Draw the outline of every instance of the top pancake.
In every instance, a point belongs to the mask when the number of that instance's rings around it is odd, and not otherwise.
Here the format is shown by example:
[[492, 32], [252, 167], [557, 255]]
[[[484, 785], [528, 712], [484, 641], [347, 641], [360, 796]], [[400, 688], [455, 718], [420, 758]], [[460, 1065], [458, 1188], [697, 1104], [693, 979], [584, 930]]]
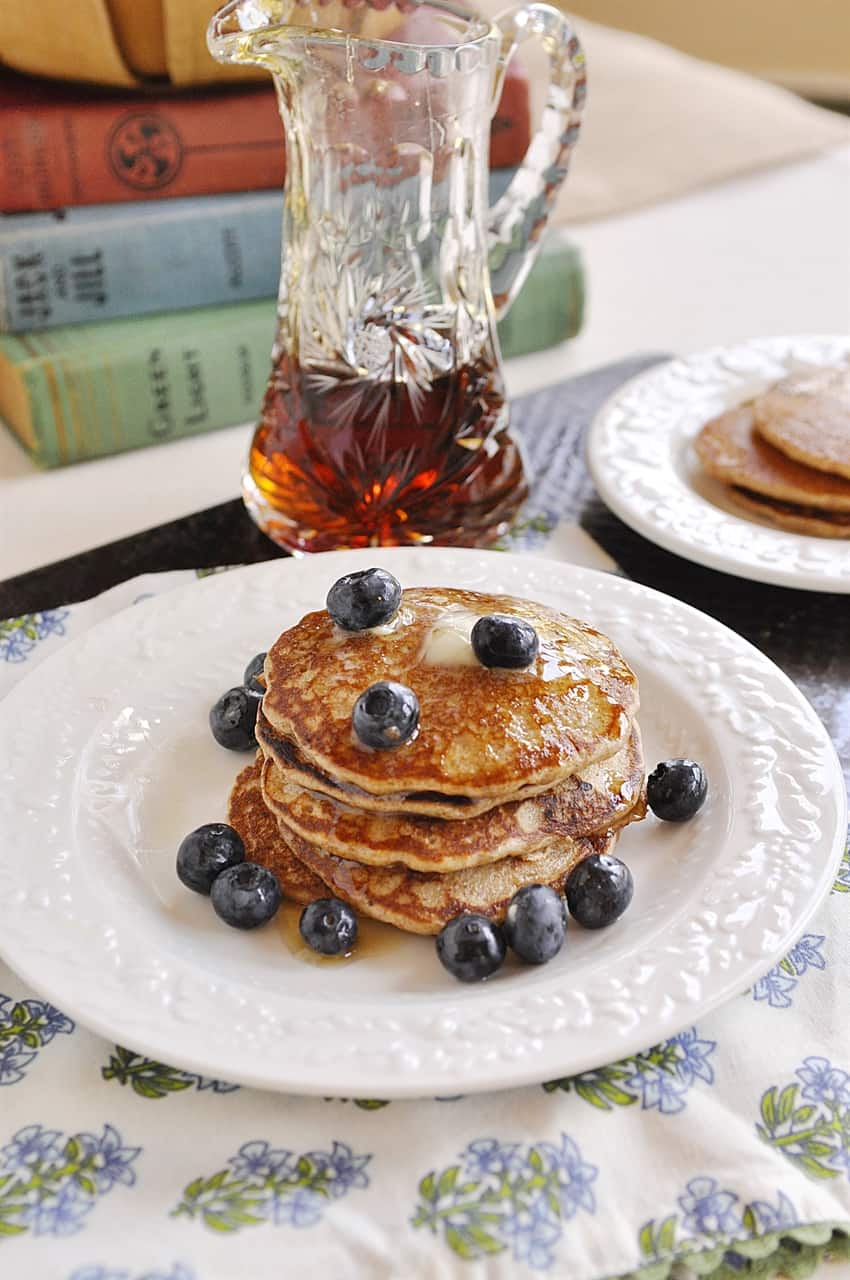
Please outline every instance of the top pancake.
[[760, 435], [790, 458], [819, 470], [850, 478], [850, 368], [844, 367], [812, 370], [788, 376], [754, 401], [755, 425]]
[[725, 413], [707, 423], [695, 439], [695, 450], [706, 472], [723, 482], [741, 487], [766, 497], [807, 507], [838, 512], [850, 511], [850, 480], [805, 466], [789, 458], [755, 434], [753, 407], [743, 406]]
[[[588, 625], [533, 602], [448, 588], [419, 588], [405, 591], [397, 618], [385, 628], [352, 634], [338, 629], [325, 610], [307, 615], [274, 643], [266, 658], [263, 713], [277, 734], [294, 740], [301, 754], [326, 774], [375, 794], [423, 791], [506, 798], [525, 784], [552, 785], [624, 746], [639, 704], [636, 678], [610, 640]], [[497, 612], [523, 618], [535, 626], [540, 640], [540, 653], [527, 670], [494, 670], [475, 665], [430, 665], [422, 656], [432, 629], [450, 611], [481, 616]], [[395, 680], [414, 689], [421, 711], [418, 736], [394, 750], [374, 751], [359, 744], [352, 730], [352, 710], [359, 693], [380, 680]]]

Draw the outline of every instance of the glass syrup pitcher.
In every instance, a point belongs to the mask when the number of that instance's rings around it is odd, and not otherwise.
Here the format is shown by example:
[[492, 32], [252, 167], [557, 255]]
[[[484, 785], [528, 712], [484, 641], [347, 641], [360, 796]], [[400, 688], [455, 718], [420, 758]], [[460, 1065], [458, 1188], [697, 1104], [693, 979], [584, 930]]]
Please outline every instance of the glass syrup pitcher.
[[[528, 272], [577, 136], [586, 87], [582, 50], [564, 15], [544, 3], [529, 2], [490, 21], [443, 0], [397, 6], [381, 0], [231, 0], [209, 23], [208, 46], [218, 61], [261, 65], [273, 74], [286, 136], [287, 163], [278, 318], [270, 375], [243, 482], [244, 501], [255, 522], [275, 541], [295, 554], [345, 547], [419, 544], [486, 545], [503, 533], [528, 491], [522, 457], [510, 430], [495, 321], [506, 312]], [[508, 189], [492, 209], [487, 208], [489, 135], [506, 65], [516, 46], [532, 36], [540, 38], [549, 60], [549, 84], [541, 124]]]

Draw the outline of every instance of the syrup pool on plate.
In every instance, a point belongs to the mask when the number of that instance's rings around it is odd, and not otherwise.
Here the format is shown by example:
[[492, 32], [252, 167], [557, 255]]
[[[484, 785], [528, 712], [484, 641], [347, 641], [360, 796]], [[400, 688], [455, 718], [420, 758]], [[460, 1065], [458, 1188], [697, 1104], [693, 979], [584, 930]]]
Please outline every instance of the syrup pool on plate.
[[304, 907], [291, 901], [283, 901], [273, 926], [279, 929], [288, 952], [298, 959], [310, 964], [322, 966], [337, 966], [388, 955], [400, 942], [399, 932], [389, 925], [358, 916], [358, 938], [352, 950], [343, 956], [326, 956], [317, 952], [306, 944], [299, 931], [299, 921]]

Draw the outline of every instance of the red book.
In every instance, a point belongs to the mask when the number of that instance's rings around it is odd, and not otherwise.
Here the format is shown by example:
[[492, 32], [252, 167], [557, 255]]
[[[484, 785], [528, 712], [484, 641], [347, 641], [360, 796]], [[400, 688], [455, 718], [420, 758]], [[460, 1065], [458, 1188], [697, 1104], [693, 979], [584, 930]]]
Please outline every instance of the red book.
[[[8, 75], [0, 79], [0, 211], [10, 213], [73, 206], [276, 188], [282, 184], [285, 170], [284, 135], [272, 86], [180, 93], [124, 94]], [[529, 93], [526, 77], [514, 58], [506, 76], [502, 98], [492, 126], [490, 164], [498, 169], [519, 164], [530, 139]]]
[[501, 97], [491, 127], [489, 163], [492, 169], [511, 168], [521, 163], [531, 140], [532, 130], [530, 95], [528, 77], [518, 58], [514, 55], [505, 73]]
[[0, 81], [0, 210], [15, 212], [71, 206], [260, 189], [280, 186], [284, 172], [283, 134], [274, 92], [267, 87], [179, 94], [121, 94], [12, 77]]

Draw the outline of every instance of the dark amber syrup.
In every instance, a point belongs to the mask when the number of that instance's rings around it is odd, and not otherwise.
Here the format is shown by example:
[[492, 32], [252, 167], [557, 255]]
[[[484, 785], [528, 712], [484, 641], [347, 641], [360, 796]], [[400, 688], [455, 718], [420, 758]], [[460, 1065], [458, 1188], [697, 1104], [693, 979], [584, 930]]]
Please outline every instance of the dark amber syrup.
[[520, 451], [507, 430], [507, 413], [501, 376], [495, 364], [484, 359], [435, 378], [423, 389], [404, 382], [379, 384], [379, 397], [367, 379], [341, 380], [334, 388], [313, 389], [313, 376], [285, 352], [277, 359], [253, 442], [244, 494], [256, 521], [277, 541], [295, 551], [319, 551], [342, 546], [409, 545], [434, 542], [479, 546], [501, 535], [527, 492]]

